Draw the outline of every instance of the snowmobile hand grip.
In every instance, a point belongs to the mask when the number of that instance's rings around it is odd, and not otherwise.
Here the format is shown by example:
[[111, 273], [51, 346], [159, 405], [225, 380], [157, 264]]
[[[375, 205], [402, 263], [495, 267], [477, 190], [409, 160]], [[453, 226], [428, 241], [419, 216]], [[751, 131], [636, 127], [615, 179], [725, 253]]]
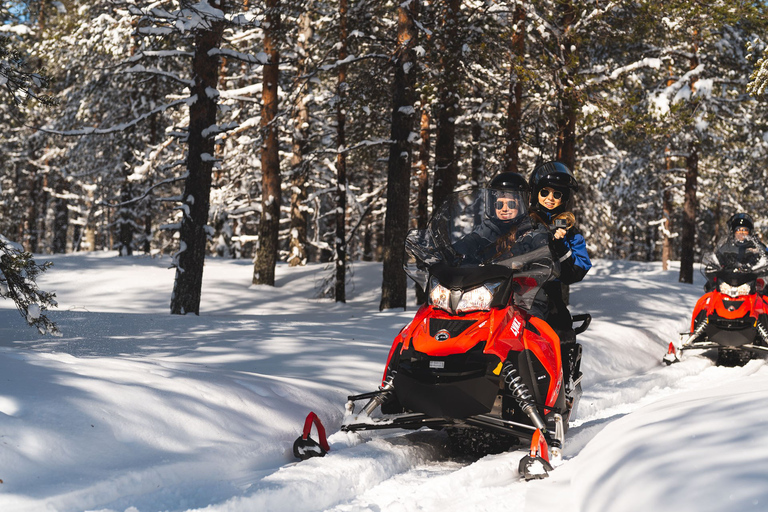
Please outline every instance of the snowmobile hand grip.
[[572, 317], [572, 322], [583, 322], [581, 325], [574, 329], [575, 334], [580, 334], [586, 331], [590, 324], [592, 319], [590, 314], [579, 314]]

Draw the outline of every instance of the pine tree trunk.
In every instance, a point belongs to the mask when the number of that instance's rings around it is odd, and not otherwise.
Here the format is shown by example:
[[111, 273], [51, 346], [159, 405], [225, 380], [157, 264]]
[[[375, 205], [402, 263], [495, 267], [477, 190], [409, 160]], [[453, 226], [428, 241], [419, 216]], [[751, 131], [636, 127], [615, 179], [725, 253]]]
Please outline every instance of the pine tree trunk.
[[698, 173], [698, 146], [696, 142], [692, 142], [690, 153], [686, 160], [686, 175], [684, 192], [683, 218], [682, 222], [680, 268], [679, 282], [692, 284], [694, 273], [693, 268], [694, 264], [697, 199], [696, 197]]
[[30, 168], [28, 181], [27, 214], [24, 224], [23, 239], [23, 245], [26, 251], [34, 253], [39, 252], [40, 232], [41, 234], [40, 224], [45, 215], [41, 215], [44, 211], [45, 197], [44, 188], [41, 177], [36, 173], [34, 168]]
[[[698, 141], [694, 139], [690, 144], [690, 149], [686, 161], [686, 173], [684, 189], [683, 220], [682, 218], [680, 266], [679, 282], [693, 284], [694, 271], [693, 271], [695, 251], [696, 223], [696, 213], [698, 205], [696, 196], [698, 176]], [[695, 69], [699, 64], [698, 51], [698, 39], [699, 31], [694, 29], [691, 57], [689, 65], [691, 70]], [[690, 85], [692, 96], [696, 91], [698, 76], [692, 76]], [[697, 107], [693, 104], [693, 110]]]
[[439, 207], [449, 194], [453, 193], [458, 180], [458, 166], [455, 153], [455, 120], [459, 113], [459, 97], [458, 93], [459, 71], [458, 57], [461, 49], [461, 43], [459, 39], [459, 22], [460, 0], [447, 0], [441, 36], [440, 50], [441, 54], [440, 62], [442, 76], [439, 83], [435, 151], [435, 168], [433, 188], [433, 209]]
[[[428, 203], [429, 181], [430, 129], [430, 117], [427, 108], [423, 107], [421, 112], [420, 131], [419, 161], [417, 164], [417, 189], [416, 212], [415, 216], [417, 229], [426, 229], [429, 219]], [[415, 285], [417, 304], [423, 304], [427, 301], [426, 293], [420, 286]]]
[[577, 58], [576, 48], [568, 34], [575, 20], [575, 8], [569, 0], [560, 4], [562, 19], [561, 25], [564, 36], [559, 48], [562, 53], [562, 68], [556, 71], [560, 74], [559, 109], [557, 120], [557, 136], [556, 159], [573, 171], [575, 167], [576, 133], [576, 126], [578, 106], [578, 99], [575, 81]]
[[262, 180], [262, 213], [259, 232], [259, 244], [255, 260], [252, 283], [274, 286], [275, 280], [275, 269], [278, 251], [279, 222], [281, 198], [281, 180], [279, 164], [279, 145], [276, 122], [278, 107], [279, 56], [278, 45], [278, 35], [280, 19], [279, 12], [280, 0], [267, 0], [267, 10], [264, 37], [264, 50], [270, 61], [263, 66], [263, 80], [261, 122], [263, 141], [261, 156]]
[[[346, 187], [347, 183], [345, 126], [346, 120], [345, 106], [347, 65], [343, 64], [339, 66], [337, 92], [336, 114], [337, 124], [337, 150], [336, 169], [337, 173], [336, 194], [336, 213], [335, 260], [335, 280], [334, 297], [336, 302], [346, 302], [346, 292], [345, 288], [347, 247], [346, 242]], [[339, 61], [344, 61], [347, 57], [347, 40], [348, 36], [347, 19], [348, 0], [340, 0], [339, 9]]]
[[[671, 191], [666, 185], [666, 180], [662, 180], [662, 185], [663, 189], [662, 196], [662, 235], [663, 239], [662, 244], [662, 270], [668, 270], [668, 263], [671, 256], [671, 237], [670, 237], [672, 225], [671, 224], [673, 209]], [[668, 146], [665, 150], [665, 167], [668, 175], [673, 168], [673, 162], [670, 156], [671, 149]]]
[[671, 192], [669, 189], [665, 188], [663, 192], [663, 209], [662, 230], [663, 235], [662, 250], [662, 270], [668, 270], [669, 263], [668, 263], [671, 257], [671, 240], [670, 236], [671, 232], [671, 224], [673, 208], [671, 197]]
[[522, 113], [522, 83], [519, 72], [525, 60], [525, 11], [522, 5], [517, 5], [513, 16], [514, 32], [512, 39], [512, 56], [511, 61], [509, 103], [507, 116], [506, 133], [507, 144], [505, 154], [505, 161], [504, 170], [508, 172], [521, 172], [519, 157], [519, 153], [521, 137]]
[[[309, 111], [305, 98], [309, 91], [310, 84], [308, 80], [305, 88], [297, 98], [294, 112], [291, 169], [290, 237], [288, 262], [290, 266], [304, 265], [307, 260], [307, 228], [308, 222], [307, 209], [305, 205], [308, 196], [307, 179], [307, 163], [304, 159], [309, 132]], [[306, 72], [306, 47], [311, 38], [313, 33], [310, 14], [306, 12], [300, 16], [299, 22], [300, 32], [297, 66], [297, 74], [302, 77]]]
[[56, 179], [54, 205], [53, 233], [52, 248], [53, 253], [61, 254], [66, 253], [67, 241], [67, 235], [69, 224], [68, 202], [66, 198], [68, 190], [68, 184], [62, 175], [56, 175]]
[[417, 164], [418, 173], [417, 178], [418, 187], [417, 191], [416, 214], [416, 225], [418, 229], [426, 229], [429, 218], [428, 204], [429, 182], [430, 134], [430, 118], [428, 109], [422, 106], [420, 125], [420, 133], [419, 160]]
[[[219, 46], [224, 28], [223, 21], [215, 21], [205, 30], [199, 30], [195, 35], [195, 48], [192, 67], [192, 73], [195, 83], [190, 94], [196, 99], [189, 107], [189, 129], [188, 134], [187, 177], [182, 198], [182, 217], [180, 231], [180, 246], [175, 263], [177, 270], [171, 302], [171, 314], [199, 314], [204, 263], [207, 241], [206, 227], [208, 219], [213, 163], [211, 159], [214, 153], [214, 137], [204, 132], [216, 123], [217, 99], [207, 92], [211, 89], [216, 90], [218, 82], [218, 57], [209, 55], [210, 51]], [[211, 5], [223, 10], [225, 2], [212, 0]]]
[[414, 88], [416, 58], [413, 49], [416, 45], [418, 33], [416, 29], [415, 20], [418, 14], [418, 3], [414, 1], [409, 4], [400, 4], [398, 11], [397, 39], [398, 45], [395, 55], [395, 67], [390, 150], [388, 162], [387, 202], [385, 221], [383, 251], [383, 277], [380, 310], [406, 307], [407, 291], [407, 280], [403, 269], [404, 259], [403, 243], [408, 230], [410, 174], [412, 148], [409, 139], [413, 124], [413, 106], [415, 98]]
[[[482, 126], [478, 119], [473, 119], [471, 129], [472, 139], [471, 162], [471, 183], [473, 187], [476, 187], [482, 185], [483, 172], [482, 141]], [[483, 97], [479, 95], [476, 97]]]
[[[118, 211], [118, 218], [117, 222], [118, 228], [118, 251], [120, 256], [128, 256], [133, 254], [134, 228], [134, 224], [130, 207], [122, 205]], [[122, 184], [121, 197], [121, 204], [131, 200], [133, 194], [130, 182], [126, 179]]]

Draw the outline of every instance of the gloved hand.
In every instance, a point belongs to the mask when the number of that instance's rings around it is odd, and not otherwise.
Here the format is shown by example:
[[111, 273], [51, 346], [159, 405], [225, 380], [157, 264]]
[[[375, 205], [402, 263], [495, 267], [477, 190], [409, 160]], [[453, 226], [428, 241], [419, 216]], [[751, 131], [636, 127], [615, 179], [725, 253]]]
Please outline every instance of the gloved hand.
[[566, 246], [564, 238], [559, 239], [553, 239], [551, 246], [553, 254], [558, 258], [560, 258], [566, 255], [568, 251], [568, 247]]

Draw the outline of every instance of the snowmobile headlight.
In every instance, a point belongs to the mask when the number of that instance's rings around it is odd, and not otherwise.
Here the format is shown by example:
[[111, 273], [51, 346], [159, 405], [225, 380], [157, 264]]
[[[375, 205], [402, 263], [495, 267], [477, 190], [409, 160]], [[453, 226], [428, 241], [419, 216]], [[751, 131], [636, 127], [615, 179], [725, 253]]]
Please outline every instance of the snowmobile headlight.
[[725, 282], [721, 282], [719, 286], [720, 292], [734, 298], [745, 295], [749, 295], [751, 291], [751, 287], [750, 283], [745, 283], [739, 286], [732, 286]]
[[481, 286], [471, 289], [463, 293], [456, 309], [458, 313], [479, 310], [489, 310], [494, 293], [501, 283], [487, 283]]
[[431, 283], [430, 300], [431, 304], [436, 307], [450, 311], [450, 290], [439, 284], [436, 279], [433, 278]]

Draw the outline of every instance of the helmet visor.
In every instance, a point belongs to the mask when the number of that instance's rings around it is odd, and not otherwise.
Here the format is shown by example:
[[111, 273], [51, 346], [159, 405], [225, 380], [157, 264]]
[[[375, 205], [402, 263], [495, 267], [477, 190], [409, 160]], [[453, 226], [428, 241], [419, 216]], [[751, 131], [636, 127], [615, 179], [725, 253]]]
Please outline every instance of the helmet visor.
[[528, 212], [528, 193], [524, 191], [504, 190], [488, 189], [486, 197], [487, 204], [486, 211], [489, 218], [496, 219], [506, 222], [512, 221], [520, 217], [525, 216]]

